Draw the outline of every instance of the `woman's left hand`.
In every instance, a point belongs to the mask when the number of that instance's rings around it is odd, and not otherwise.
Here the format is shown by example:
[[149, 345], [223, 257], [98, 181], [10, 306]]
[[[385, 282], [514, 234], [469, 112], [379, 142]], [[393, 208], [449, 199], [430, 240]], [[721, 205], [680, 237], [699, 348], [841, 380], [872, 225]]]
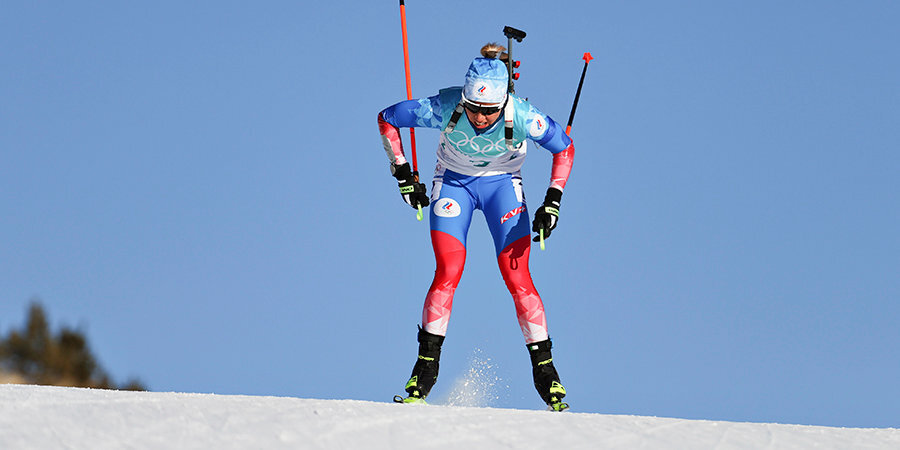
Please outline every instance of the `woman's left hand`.
[[[533, 232], [540, 233], [543, 229], [543, 239], [549, 238], [552, 230], [556, 227], [559, 217], [559, 209], [562, 193], [559, 189], [553, 188], [548, 188], [543, 205], [536, 210], [533, 222]], [[542, 236], [536, 236], [532, 241], [539, 242]]]

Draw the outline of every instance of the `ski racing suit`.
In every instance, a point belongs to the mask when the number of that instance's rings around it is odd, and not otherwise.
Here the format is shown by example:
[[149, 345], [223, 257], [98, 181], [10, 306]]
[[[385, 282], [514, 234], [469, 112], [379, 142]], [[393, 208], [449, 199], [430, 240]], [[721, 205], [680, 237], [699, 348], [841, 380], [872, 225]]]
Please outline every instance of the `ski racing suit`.
[[574, 147], [572, 141], [560, 125], [523, 99], [509, 93], [508, 101], [514, 106], [513, 135], [511, 140], [507, 140], [505, 120], [510, 108], [505, 108], [496, 122], [485, 129], [475, 129], [465, 115], [449, 130], [448, 126], [453, 112], [461, 98], [461, 87], [442, 89], [438, 95], [423, 99], [402, 101], [385, 109], [378, 114], [378, 124], [386, 152], [392, 164], [398, 165], [406, 163], [398, 127], [423, 127], [441, 129], [431, 196], [430, 231], [436, 262], [435, 276], [426, 296], [422, 320], [423, 330], [445, 337], [452, 306], [453, 296], [462, 275], [466, 254], [466, 237], [474, 210], [481, 209], [491, 232], [501, 274], [515, 302], [517, 318], [527, 344], [547, 340], [549, 336], [543, 303], [532, 281], [528, 266], [530, 247], [530, 223], [522, 186], [520, 170], [526, 155], [526, 137], [553, 153], [550, 187], [563, 191], [573, 165]]

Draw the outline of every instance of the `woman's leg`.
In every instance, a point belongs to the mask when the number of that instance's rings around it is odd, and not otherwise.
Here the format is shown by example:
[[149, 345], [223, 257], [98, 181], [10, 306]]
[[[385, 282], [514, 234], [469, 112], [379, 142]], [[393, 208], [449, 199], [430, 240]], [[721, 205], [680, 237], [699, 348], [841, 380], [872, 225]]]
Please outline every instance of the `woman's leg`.
[[549, 336], [545, 312], [542, 300], [533, 283], [528, 265], [531, 241], [529, 236], [527, 235], [513, 242], [503, 249], [498, 256], [498, 262], [501, 273], [515, 304], [517, 319], [524, 337], [526, 344], [547, 340]]
[[531, 243], [529, 216], [523, 198], [520, 179], [515, 173], [506, 180], [499, 179], [494, 185], [490, 196], [485, 196], [484, 212], [493, 236], [500, 270], [509, 291], [514, 299], [518, 321], [531, 357], [534, 385], [542, 399], [554, 410], [563, 410], [569, 406], [561, 401], [566, 394], [554, 365], [551, 353], [551, 346], [543, 304], [540, 296], [534, 286], [528, 266]]
[[463, 272], [466, 254], [465, 246], [456, 238], [442, 231], [432, 230], [431, 235], [436, 264], [434, 279], [427, 293], [423, 310], [422, 325], [425, 330], [433, 335], [445, 336], [452, 308], [453, 297]]
[[517, 319], [527, 344], [547, 340], [548, 332], [543, 303], [533, 283], [529, 269], [530, 239], [530, 230], [529, 217], [522, 192], [521, 178], [516, 174], [497, 177], [484, 186], [490, 189], [490, 193], [481, 192], [485, 203], [483, 209], [493, 237], [501, 274], [515, 303]]
[[422, 316], [422, 325], [418, 333], [419, 349], [418, 357], [405, 388], [410, 397], [394, 401], [414, 402], [419, 401], [427, 397], [437, 380], [441, 348], [446, 333], [451, 312], [454, 293], [462, 274], [466, 257], [465, 241], [475, 203], [468, 193], [462, 180], [454, 178], [452, 173], [436, 174], [432, 192], [432, 204], [430, 210], [430, 222], [432, 243], [436, 262], [435, 276], [425, 299]]
[[466, 187], [469, 177], [463, 177], [446, 171], [442, 176], [436, 177], [432, 192], [432, 205], [430, 212], [431, 239], [435, 257], [436, 265], [434, 278], [426, 296], [422, 316], [422, 327], [426, 332], [445, 337], [452, 308], [453, 297], [463, 272], [466, 255], [466, 237], [476, 203]]

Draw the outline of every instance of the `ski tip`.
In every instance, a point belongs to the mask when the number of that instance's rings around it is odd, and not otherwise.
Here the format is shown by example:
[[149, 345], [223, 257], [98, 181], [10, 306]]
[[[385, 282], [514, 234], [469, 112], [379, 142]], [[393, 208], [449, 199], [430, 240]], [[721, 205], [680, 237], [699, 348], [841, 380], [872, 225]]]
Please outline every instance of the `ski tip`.
[[393, 399], [394, 403], [409, 404], [418, 404], [427, 405], [426, 401], [422, 398], [418, 397], [403, 397], [399, 395], [395, 395]]
[[548, 404], [548, 410], [550, 411], [561, 412], [566, 411], [569, 409], [569, 405], [567, 403], [563, 402], [560, 402], [556, 403]]
[[591, 56], [590, 52], [585, 52], [583, 58], [585, 60], [585, 64], [589, 64], [589, 62], [593, 59], [595, 59]]

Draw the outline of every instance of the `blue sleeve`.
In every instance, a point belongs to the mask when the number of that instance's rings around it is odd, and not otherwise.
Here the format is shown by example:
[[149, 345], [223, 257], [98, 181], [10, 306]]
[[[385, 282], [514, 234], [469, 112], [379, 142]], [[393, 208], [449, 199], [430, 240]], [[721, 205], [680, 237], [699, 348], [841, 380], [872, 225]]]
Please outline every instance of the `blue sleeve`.
[[425, 99], [409, 100], [400, 102], [387, 108], [381, 112], [383, 119], [387, 122], [396, 127], [423, 127], [440, 129], [442, 124], [441, 106], [439, 94]]
[[563, 127], [557, 123], [551, 118], [549, 116], [545, 116], [547, 123], [547, 130], [541, 138], [535, 140], [538, 144], [554, 154], [561, 152], [571, 144], [571, 139], [564, 131]]
[[517, 121], [521, 110], [521, 115], [528, 138], [554, 154], [558, 154], [570, 146], [571, 140], [568, 135], [564, 132], [564, 128], [529, 102], [518, 99], [517, 102]]

